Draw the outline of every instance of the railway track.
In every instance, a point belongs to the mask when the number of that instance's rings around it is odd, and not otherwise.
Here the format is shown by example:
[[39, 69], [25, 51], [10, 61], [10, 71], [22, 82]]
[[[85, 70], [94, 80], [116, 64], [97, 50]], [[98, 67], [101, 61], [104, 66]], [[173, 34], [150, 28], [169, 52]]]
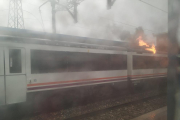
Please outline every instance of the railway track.
[[[81, 106], [65, 110], [55, 111], [57, 112], [46, 113], [42, 113], [38, 115], [31, 116], [21, 119], [24, 120], [46, 120], [44, 119], [52, 120], [50, 119], [57, 120], [81, 120], [101, 115], [108, 112], [109, 111], [115, 110], [120, 108], [124, 108], [127, 106], [136, 105], [134, 104], [139, 104], [139, 105], [145, 101], [153, 100], [160, 97], [165, 97], [165, 95], [164, 93], [160, 93], [153, 91], [149, 91], [151, 92], [146, 92], [129, 96], [119, 98], [111, 100], [107, 100], [105, 101], [92, 104], [90, 104], [85, 106]], [[162, 100], [157, 100], [157, 102], [160, 101]], [[161, 105], [160, 107], [162, 107]], [[135, 117], [137, 117], [136, 115]], [[94, 117], [93, 119], [95, 119]]]
[[95, 116], [95, 117], [103, 114], [108, 112], [109, 111], [115, 110], [119, 108], [122, 108], [136, 104], [140, 104], [144, 102], [145, 101], [153, 100], [160, 97], [165, 97], [165, 95], [164, 94], [153, 96], [147, 98], [135, 101], [129, 102], [130, 103], [126, 103], [119, 105], [110, 107], [103, 109], [88, 113], [82, 115], [76, 116], [69, 118], [63, 120], [86, 120], [86, 118], [90, 118]]

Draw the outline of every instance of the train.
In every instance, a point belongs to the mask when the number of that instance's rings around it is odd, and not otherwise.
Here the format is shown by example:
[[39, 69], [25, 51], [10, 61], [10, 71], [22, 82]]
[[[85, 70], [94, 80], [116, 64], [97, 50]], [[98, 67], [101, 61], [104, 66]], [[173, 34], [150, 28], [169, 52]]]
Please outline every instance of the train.
[[128, 46], [129, 43], [125, 41], [118, 41], [98, 39], [74, 36], [66, 35], [45, 33], [27, 30], [2, 27], [0, 27], [0, 106], [8, 106], [8, 105], [25, 103], [28, 101], [38, 101], [42, 103], [43, 100], [48, 97], [53, 98], [51, 97], [55, 94], [59, 95], [57, 91], [65, 91], [71, 89], [71, 93], [65, 94], [70, 96], [76, 94], [74, 91], [78, 89], [80, 92], [84, 92], [84, 89], [91, 89], [91, 91], [95, 85], [98, 89], [104, 85], [110, 85], [112, 86], [121, 92], [125, 92], [130, 89], [133, 91], [137, 88], [153, 89], [151, 87], [158, 87], [166, 83], [168, 62], [167, 53], [158, 53], [154, 54], [148, 51], [131, 49]]

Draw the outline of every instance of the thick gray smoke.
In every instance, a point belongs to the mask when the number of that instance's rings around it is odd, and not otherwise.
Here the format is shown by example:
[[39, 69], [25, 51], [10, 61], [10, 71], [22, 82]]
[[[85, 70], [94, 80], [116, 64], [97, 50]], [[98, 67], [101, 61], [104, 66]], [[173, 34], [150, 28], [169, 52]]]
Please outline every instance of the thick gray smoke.
[[[97, 38], [106, 39], [121, 40], [126, 39], [127, 36], [134, 33], [136, 27], [141, 26], [145, 29], [149, 29], [156, 33], [167, 32], [167, 14], [139, 1], [117, 0], [111, 10], [106, 10], [106, 0], [100, 0], [96, 1], [88, 0], [84, 0], [78, 7], [78, 23], [75, 24], [72, 18], [67, 11], [60, 11], [56, 13], [57, 29], [57, 33], [72, 35], [79, 36]], [[52, 32], [51, 21], [51, 6], [49, 2], [41, 8], [43, 22], [42, 22], [38, 8], [45, 0], [22, 0], [24, 13], [25, 28], [28, 29], [38, 31], [43, 31], [43, 25], [46, 32]], [[154, 0], [150, 1], [146, 1], [151, 4], [161, 8], [167, 10], [167, 0]], [[6, 16], [1, 18], [0, 26], [7, 26], [8, 11], [6, 11]], [[8, 1], [0, 1], [1, 9], [8, 9]], [[5, 11], [0, 11], [0, 16], [5, 14]], [[149, 34], [152, 35], [152, 31], [145, 31]]]

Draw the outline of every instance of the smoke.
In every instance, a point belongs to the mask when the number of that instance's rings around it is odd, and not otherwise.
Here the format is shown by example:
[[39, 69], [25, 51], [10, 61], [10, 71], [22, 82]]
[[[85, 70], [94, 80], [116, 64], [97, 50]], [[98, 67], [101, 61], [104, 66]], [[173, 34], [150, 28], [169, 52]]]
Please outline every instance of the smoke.
[[[57, 33], [71, 35], [86, 37], [105, 39], [120, 40], [126, 40], [131, 33], [132, 35], [135, 31], [137, 26], [141, 26], [145, 29], [149, 29], [153, 31], [145, 31], [150, 35], [153, 33], [167, 32], [167, 14], [163, 13], [162, 12], [143, 3], [138, 1], [132, 1], [120, 0], [116, 1], [111, 10], [107, 10], [106, 0], [91, 1], [93, 0], [85, 0], [79, 4], [78, 9], [78, 23], [75, 24], [73, 19], [67, 11], [58, 11], [56, 14], [56, 19]], [[41, 8], [42, 20], [39, 12], [38, 8], [41, 4], [45, 2], [44, 0], [33, 0], [29, 1], [27, 0], [23, 0], [23, 9], [32, 13], [32, 15], [24, 11], [24, 20], [26, 29], [34, 30], [43, 31], [43, 23], [46, 32], [52, 32], [51, 21], [51, 6], [49, 2]], [[167, 1], [160, 0], [158, 1], [148, 1], [152, 4], [158, 6], [162, 9], [166, 9]], [[7, 25], [8, 10], [7, 15], [1, 20], [0, 25], [3, 26]], [[0, 4], [1, 8], [8, 8], [8, 1], [7, 4]], [[4, 12], [0, 11], [0, 16], [4, 14]]]

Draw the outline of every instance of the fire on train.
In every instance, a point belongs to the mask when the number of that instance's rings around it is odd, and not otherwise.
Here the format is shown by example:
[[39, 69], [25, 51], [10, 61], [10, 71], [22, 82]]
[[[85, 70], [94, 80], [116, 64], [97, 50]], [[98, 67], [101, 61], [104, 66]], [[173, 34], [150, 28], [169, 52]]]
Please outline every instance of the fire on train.
[[130, 85], [133, 89], [140, 84], [151, 90], [151, 86], [160, 86], [160, 84], [166, 81], [167, 67], [168, 61], [166, 53], [158, 53], [154, 54], [150, 52], [142, 50], [133, 50], [128, 48], [128, 42], [96, 39], [82, 37], [63, 35], [36, 32], [25, 30], [21, 30], [1, 27], [0, 30], [0, 105], [4, 106], [17, 103], [22, 103], [28, 101], [31, 97], [31, 100], [36, 98], [34, 96], [47, 93], [50, 97], [54, 92], [52, 91], [67, 89], [74, 89], [83, 87], [87, 87], [109, 84], [114, 85], [123, 91], [128, 90]]

